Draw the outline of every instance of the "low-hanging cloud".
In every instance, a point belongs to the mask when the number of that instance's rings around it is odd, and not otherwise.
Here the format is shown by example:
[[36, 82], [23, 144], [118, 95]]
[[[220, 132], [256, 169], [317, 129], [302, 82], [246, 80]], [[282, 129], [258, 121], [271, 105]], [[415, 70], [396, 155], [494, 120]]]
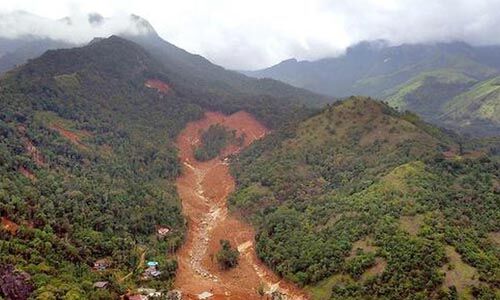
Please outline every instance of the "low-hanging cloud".
[[[24, 0], [2, 4], [0, 0], [0, 10], [5, 9], [8, 14], [0, 16], [0, 36], [12, 37], [27, 34], [34, 34], [79, 43], [87, 42], [96, 36], [105, 36], [122, 32], [132, 32], [137, 29], [130, 22], [130, 14], [138, 14], [149, 21], [163, 38], [191, 52], [198, 53], [223, 66], [236, 69], [252, 69], [265, 67], [291, 57], [302, 59], [315, 59], [342, 54], [349, 45], [365, 40], [384, 39], [393, 44], [462, 41], [477, 45], [500, 44], [500, 36], [497, 31], [500, 26], [500, 0], [447, 0], [429, 1], [405, 0], [358, 0], [342, 1], [320, 0], [254, 0], [250, 1], [224, 0], [201, 1], [197, 0], [174, 1], [170, 0], [133, 0], [129, 1], [113, 0], [104, 1], [92, 0], [56, 0], [41, 6], [42, 1]], [[88, 22], [88, 12], [99, 11], [107, 16], [106, 21], [97, 26]], [[69, 14], [72, 25], [55, 20]], [[38, 17], [13, 10], [23, 9], [44, 16]], [[58, 16], [55, 11], [64, 14]]]
[[55, 20], [38, 16], [24, 11], [16, 11], [8, 14], [0, 14], [0, 36], [6, 38], [13, 38], [29, 36], [39, 38], [49, 38], [57, 40], [61, 40], [76, 44], [80, 44], [87, 43], [95, 37], [105, 37], [114, 34], [126, 33], [133, 34], [139, 34], [141, 28], [135, 23], [130, 15], [117, 15], [112, 18], [104, 18], [98, 14], [93, 13], [89, 14], [75, 14], [61, 19]]

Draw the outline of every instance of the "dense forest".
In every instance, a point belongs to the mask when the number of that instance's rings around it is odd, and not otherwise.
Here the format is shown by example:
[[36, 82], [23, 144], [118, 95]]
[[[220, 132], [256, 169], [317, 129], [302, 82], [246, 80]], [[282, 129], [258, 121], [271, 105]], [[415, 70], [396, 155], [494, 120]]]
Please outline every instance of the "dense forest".
[[[168, 289], [177, 268], [173, 253], [183, 241], [185, 226], [174, 182], [180, 171], [174, 139], [188, 121], [200, 118], [204, 109], [213, 108], [231, 112], [243, 109], [251, 111], [270, 126], [279, 126], [289, 119], [309, 114], [310, 110], [301, 110], [302, 105], [284, 98], [273, 101], [271, 96], [255, 97], [251, 100], [243, 97], [223, 95], [219, 98], [215, 94], [200, 101], [201, 87], [175, 86], [169, 78], [174, 75], [181, 82], [183, 74], [166, 73], [163, 67], [140, 46], [118, 37], [111, 37], [80, 48], [51, 51], [8, 73], [0, 81], [0, 218], [0, 276], [2, 283], [0, 294], [8, 298], [22, 291], [40, 299], [100, 299], [115, 298], [138, 286]], [[155, 261], [160, 275], [156, 277], [147, 276], [145, 261]], [[150, 78], [170, 86], [168, 91], [156, 90], [145, 85]], [[95, 288], [94, 283], [103, 281], [108, 284], [106, 289]]]
[[386, 104], [365, 98], [351, 98], [330, 106], [311, 118], [294, 126], [286, 126], [253, 145], [232, 161], [232, 171], [237, 179], [238, 188], [229, 201], [232, 206], [257, 227], [257, 255], [280, 275], [307, 288], [316, 299], [457, 299], [457, 295], [482, 299], [495, 299], [499, 298], [500, 270], [499, 232], [500, 228], [500, 170], [498, 161], [493, 158], [492, 148], [487, 148], [489, 153], [466, 150], [457, 137], [422, 122], [412, 113], [398, 113]]
[[214, 158], [218, 156], [224, 148], [231, 144], [233, 144], [241, 146], [244, 140], [244, 136], [239, 137], [237, 138], [234, 129], [233, 131], [229, 130], [224, 126], [220, 124], [211, 125], [211, 126], [201, 134], [201, 146], [194, 148], [194, 156], [196, 160], [202, 161], [206, 161]]

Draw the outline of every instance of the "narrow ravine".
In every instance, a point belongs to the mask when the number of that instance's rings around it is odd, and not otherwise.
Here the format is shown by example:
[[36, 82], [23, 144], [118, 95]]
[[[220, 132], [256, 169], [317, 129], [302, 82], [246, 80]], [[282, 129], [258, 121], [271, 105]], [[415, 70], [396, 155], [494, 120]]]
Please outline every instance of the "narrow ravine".
[[[198, 299], [200, 294], [213, 295], [208, 299], [266, 299], [259, 294], [259, 287], [266, 292], [278, 291], [290, 299], [306, 299], [305, 294], [294, 285], [280, 279], [256, 257], [254, 246], [254, 232], [253, 228], [228, 212], [227, 197], [235, 189], [235, 183], [229, 172], [229, 168], [223, 157], [237, 152], [268, 133], [267, 129], [246, 112], [240, 112], [227, 116], [219, 113], [207, 112], [202, 120], [189, 123], [179, 136], [177, 142], [180, 159], [183, 164], [183, 175], [179, 177], [176, 183], [182, 202], [183, 211], [188, 221], [188, 230], [186, 242], [178, 253], [179, 267], [176, 278], [175, 287], [182, 291], [184, 299]], [[193, 156], [193, 148], [199, 143], [200, 131], [218, 123], [237, 131], [237, 135], [246, 135], [243, 147], [229, 146], [218, 158], [205, 162], [196, 161]], [[228, 240], [240, 251], [240, 261], [236, 268], [222, 272], [215, 261], [214, 257], [219, 248], [219, 242], [222, 238]]]

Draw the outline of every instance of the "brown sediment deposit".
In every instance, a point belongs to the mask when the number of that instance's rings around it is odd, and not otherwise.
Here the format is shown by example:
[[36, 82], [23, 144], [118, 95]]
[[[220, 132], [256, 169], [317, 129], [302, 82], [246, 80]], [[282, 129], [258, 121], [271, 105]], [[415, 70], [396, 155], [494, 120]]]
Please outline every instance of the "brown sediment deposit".
[[35, 175], [28, 169], [26, 167], [22, 166], [19, 168], [19, 172], [27, 178], [33, 181], [37, 180], [36, 179]]
[[[186, 241], [178, 253], [179, 266], [174, 287], [181, 290], [186, 298], [197, 299], [197, 295], [208, 292], [214, 295], [211, 299], [263, 299], [259, 294], [259, 288], [268, 293], [274, 291], [282, 293], [289, 299], [307, 299], [306, 294], [294, 285], [278, 277], [258, 259], [255, 253], [254, 237], [255, 233], [252, 227], [229, 212], [226, 201], [228, 196], [235, 188], [235, 182], [229, 172], [229, 168], [223, 157], [236, 153], [256, 140], [266, 135], [269, 131], [248, 113], [241, 111], [228, 116], [213, 112], [207, 112], [202, 119], [188, 124], [177, 139], [180, 160], [183, 165], [183, 174], [178, 178], [176, 183], [182, 202], [183, 211], [188, 221], [188, 231]], [[236, 132], [237, 136], [245, 136], [243, 146], [230, 145], [216, 158], [202, 163], [194, 159], [193, 148], [199, 144], [201, 132], [214, 124], [221, 124]], [[238, 267], [228, 270], [221, 270], [215, 260], [215, 255], [219, 248], [220, 239], [229, 240], [233, 246], [238, 248], [240, 255]]]
[[16, 234], [19, 228], [19, 225], [13, 222], [7, 218], [5, 217], [1, 217], [0, 219], [0, 223], [3, 228], [7, 231], [14, 235]]
[[165, 93], [164, 94], [168, 93], [171, 89], [171, 87], [166, 83], [156, 79], [148, 79], [145, 83], [145, 85], [146, 87], [154, 89], [161, 93]]
[[87, 131], [80, 130], [75, 132], [76, 131], [72, 131], [65, 128], [59, 124], [52, 124], [50, 127], [51, 129], [56, 131], [62, 136], [67, 139], [74, 144], [83, 148], [87, 149], [88, 147], [81, 141], [82, 137], [88, 137], [92, 135]]

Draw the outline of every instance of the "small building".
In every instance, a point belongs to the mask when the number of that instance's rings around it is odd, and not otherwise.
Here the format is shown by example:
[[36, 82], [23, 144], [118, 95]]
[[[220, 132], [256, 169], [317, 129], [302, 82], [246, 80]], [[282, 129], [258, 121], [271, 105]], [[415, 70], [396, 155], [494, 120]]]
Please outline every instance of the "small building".
[[148, 261], [147, 264], [148, 267], [155, 267], [155, 269], [158, 265], [158, 262], [154, 261]]
[[160, 276], [162, 272], [157, 270], [153, 271], [149, 274], [153, 277], [156, 277]]
[[93, 284], [93, 287], [96, 288], [103, 289], [108, 287], [109, 283], [108, 281], [98, 281]]
[[170, 229], [166, 227], [158, 227], [157, 232], [158, 236], [163, 237], [167, 235], [170, 231]]
[[99, 259], [94, 262], [94, 269], [101, 271], [105, 270], [111, 266], [111, 262], [107, 259]]
[[144, 271], [143, 276], [144, 278], [157, 277], [161, 275], [162, 273], [161, 271], [157, 270], [156, 266], [152, 266], [150, 267], [149, 267]]

